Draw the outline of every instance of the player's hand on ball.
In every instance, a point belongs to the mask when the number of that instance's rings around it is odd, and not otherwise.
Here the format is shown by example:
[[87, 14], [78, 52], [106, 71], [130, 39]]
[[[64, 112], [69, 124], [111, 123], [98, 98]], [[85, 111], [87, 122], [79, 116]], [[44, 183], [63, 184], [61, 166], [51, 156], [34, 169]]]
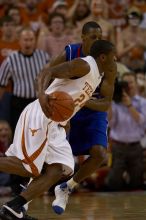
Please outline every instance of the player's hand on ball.
[[55, 91], [50, 94], [49, 95], [44, 93], [45, 92], [41, 92], [38, 97], [39, 99], [42, 110], [47, 118], [49, 118], [54, 121], [57, 122], [63, 122], [67, 120], [73, 115], [75, 106], [73, 98], [67, 93], [63, 91]]
[[47, 118], [50, 118], [52, 115], [53, 114], [52, 109], [52, 102], [51, 101], [57, 98], [53, 97], [50, 95], [44, 93], [40, 95], [39, 96], [39, 100], [42, 110]]

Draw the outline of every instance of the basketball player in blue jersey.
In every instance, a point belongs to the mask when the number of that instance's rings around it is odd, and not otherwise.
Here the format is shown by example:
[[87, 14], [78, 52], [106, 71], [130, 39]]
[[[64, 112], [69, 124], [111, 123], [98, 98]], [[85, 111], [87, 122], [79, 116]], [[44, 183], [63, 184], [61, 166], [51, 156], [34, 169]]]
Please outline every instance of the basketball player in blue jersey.
[[[67, 194], [78, 184], [93, 173], [95, 171], [105, 162], [106, 158], [107, 136], [107, 111], [112, 99], [112, 95], [113, 87], [106, 84], [102, 86], [102, 91], [99, 86], [95, 92], [93, 99], [89, 100], [81, 110], [72, 118], [70, 122], [70, 126], [69, 141], [71, 145], [72, 151], [75, 156], [80, 155], [90, 155], [88, 159], [82, 164], [80, 168], [68, 182], [56, 187], [55, 190], [56, 199], [52, 205], [55, 212], [59, 214], [63, 213], [65, 209], [67, 201]], [[72, 60], [78, 57], [83, 57], [88, 55], [92, 44], [95, 40], [101, 39], [102, 35], [102, 31], [100, 26], [96, 22], [92, 21], [84, 24], [81, 37], [83, 43], [67, 45], [64, 52], [52, 61], [49, 65], [54, 66], [58, 64], [63, 62]]]

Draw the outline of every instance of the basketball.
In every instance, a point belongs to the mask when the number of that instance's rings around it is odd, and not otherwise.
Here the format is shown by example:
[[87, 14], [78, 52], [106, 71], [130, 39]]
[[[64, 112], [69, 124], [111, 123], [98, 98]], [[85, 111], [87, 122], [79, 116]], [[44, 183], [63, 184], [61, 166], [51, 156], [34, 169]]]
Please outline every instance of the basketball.
[[53, 121], [57, 122], [61, 122], [65, 121], [71, 117], [74, 111], [74, 102], [72, 98], [68, 93], [61, 91], [56, 91], [50, 94], [50, 97], [51, 95], [54, 99], [51, 100], [52, 112], [52, 116], [50, 117]]

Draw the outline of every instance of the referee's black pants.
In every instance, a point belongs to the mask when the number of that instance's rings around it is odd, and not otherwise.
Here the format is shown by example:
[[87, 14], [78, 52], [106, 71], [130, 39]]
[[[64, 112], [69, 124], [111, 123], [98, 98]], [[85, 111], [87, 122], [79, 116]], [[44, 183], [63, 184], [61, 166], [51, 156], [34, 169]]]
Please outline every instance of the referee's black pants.
[[22, 98], [12, 95], [10, 107], [11, 108], [10, 115], [10, 124], [14, 135], [15, 128], [18, 120], [21, 113], [27, 105], [35, 100], [37, 98]]

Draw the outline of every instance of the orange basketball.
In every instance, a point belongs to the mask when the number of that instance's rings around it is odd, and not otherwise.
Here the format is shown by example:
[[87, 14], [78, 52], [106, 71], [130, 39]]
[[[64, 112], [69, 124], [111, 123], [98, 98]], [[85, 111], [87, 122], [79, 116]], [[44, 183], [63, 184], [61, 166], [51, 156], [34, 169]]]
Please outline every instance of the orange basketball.
[[51, 94], [50, 95], [54, 98], [56, 99], [52, 99], [51, 103], [52, 109], [52, 116], [50, 118], [54, 121], [58, 122], [62, 122], [70, 118], [72, 115], [74, 111], [74, 102], [72, 98], [68, 93], [61, 91], [56, 91]]

